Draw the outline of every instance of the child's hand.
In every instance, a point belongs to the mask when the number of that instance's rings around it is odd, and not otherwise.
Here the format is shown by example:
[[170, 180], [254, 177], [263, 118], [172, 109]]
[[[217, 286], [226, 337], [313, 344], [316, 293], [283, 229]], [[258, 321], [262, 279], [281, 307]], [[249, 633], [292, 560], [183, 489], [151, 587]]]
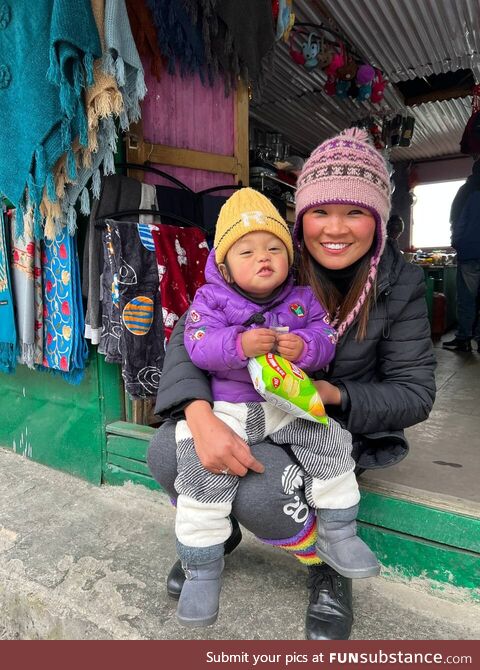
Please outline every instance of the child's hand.
[[265, 354], [273, 350], [276, 338], [275, 332], [266, 328], [254, 328], [256, 329], [251, 329], [241, 334], [241, 343], [244, 354], [246, 358], [251, 358]]
[[303, 339], [299, 336], [292, 333], [286, 333], [277, 335], [277, 347], [276, 347], [278, 354], [287, 360], [294, 362], [300, 358], [303, 352], [305, 344]]

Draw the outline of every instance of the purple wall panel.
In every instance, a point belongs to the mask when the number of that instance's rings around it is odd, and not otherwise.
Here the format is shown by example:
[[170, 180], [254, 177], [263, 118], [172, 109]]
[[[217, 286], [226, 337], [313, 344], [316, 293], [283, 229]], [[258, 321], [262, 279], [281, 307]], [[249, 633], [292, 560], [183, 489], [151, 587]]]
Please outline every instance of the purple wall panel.
[[[142, 106], [144, 141], [233, 156], [234, 150], [234, 97], [225, 98], [223, 83], [220, 79], [213, 87], [203, 86], [198, 77], [181, 78], [180, 76], [173, 77], [164, 72], [160, 83], [149, 74], [149, 68], [145, 67], [145, 72], [148, 94]], [[178, 178], [196, 191], [217, 185], [234, 183], [233, 175], [171, 166], [156, 165], [160, 169]], [[145, 181], [149, 183], [169, 183], [155, 175], [146, 173]]]

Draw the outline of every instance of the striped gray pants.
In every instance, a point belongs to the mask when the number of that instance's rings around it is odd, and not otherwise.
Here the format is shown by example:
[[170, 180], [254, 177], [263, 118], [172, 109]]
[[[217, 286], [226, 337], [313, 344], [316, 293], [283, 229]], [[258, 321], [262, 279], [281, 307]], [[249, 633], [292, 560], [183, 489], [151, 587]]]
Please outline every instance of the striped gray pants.
[[[214, 413], [250, 445], [262, 442], [267, 436], [274, 444], [288, 445], [304, 472], [305, 495], [310, 506], [317, 508], [344, 509], [358, 503], [360, 497], [354, 471], [355, 463], [351, 455], [352, 447], [351, 434], [331, 418], [327, 427], [319, 423], [297, 418], [267, 403], [232, 403], [217, 401], [214, 405]], [[225, 504], [231, 504], [236, 495], [239, 479], [236, 475], [211, 473], [203, 467], [196, 453], [192, 436], [185, 421], [179, 421], [176, 427], [177, 456], [178, 472], [174, 487], [179, 494], [209, 506], [218, 504], [225, 510]]]

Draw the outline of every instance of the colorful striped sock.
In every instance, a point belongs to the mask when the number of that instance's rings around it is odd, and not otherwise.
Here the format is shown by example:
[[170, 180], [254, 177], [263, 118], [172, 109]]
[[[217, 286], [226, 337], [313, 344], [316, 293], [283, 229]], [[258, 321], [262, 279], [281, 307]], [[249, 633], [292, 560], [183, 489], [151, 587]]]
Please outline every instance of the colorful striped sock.
[[301, 531], [293, 537], [285, 539], [274, 540], [258, 538], [263, 542], [285, 550], [292, 554], [302, 563], [308, 565], [320, 564], [322, 562], [316, 554], [315, 546], [317, 534], [316, 525], [316, 515], [314, 511], [311, 511]]

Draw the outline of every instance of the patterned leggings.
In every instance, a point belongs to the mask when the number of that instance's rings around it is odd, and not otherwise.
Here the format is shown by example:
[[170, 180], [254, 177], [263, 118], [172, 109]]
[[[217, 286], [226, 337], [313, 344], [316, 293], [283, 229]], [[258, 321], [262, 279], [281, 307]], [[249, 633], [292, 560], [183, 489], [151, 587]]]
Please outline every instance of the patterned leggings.
[[[234, 403], [216, 402], [214, 408], [215, 413], [251, 446], [261, 443], [267, 436], [276, 446], [289, 445], [297, 464], [282, 474], [282, 486], [288, 490], [294, 490], [303, 486], [307, 502], [312, 508], [346, 508], [356, 504], [359, 499], [358, 487], [353, 472], [355, 464], [351, 456], [351, 434], [330, 418], [329, 427], [306, 420], [297, 419], [266, 403]], [[199, 461], [189, 429], [185, 421], [180, 421], [176, 428], [178, 471], [174, 486], [179, 495], [177, 507], [177, 536], [181, 543], [190, 546], [202, 547], [225, 541], [231, 531], [228, 517], [243, 478], [227, 474], [213, 474], [206, 470]], [[258, 460], [263, 461], [263, 451], [259, 452]]]

